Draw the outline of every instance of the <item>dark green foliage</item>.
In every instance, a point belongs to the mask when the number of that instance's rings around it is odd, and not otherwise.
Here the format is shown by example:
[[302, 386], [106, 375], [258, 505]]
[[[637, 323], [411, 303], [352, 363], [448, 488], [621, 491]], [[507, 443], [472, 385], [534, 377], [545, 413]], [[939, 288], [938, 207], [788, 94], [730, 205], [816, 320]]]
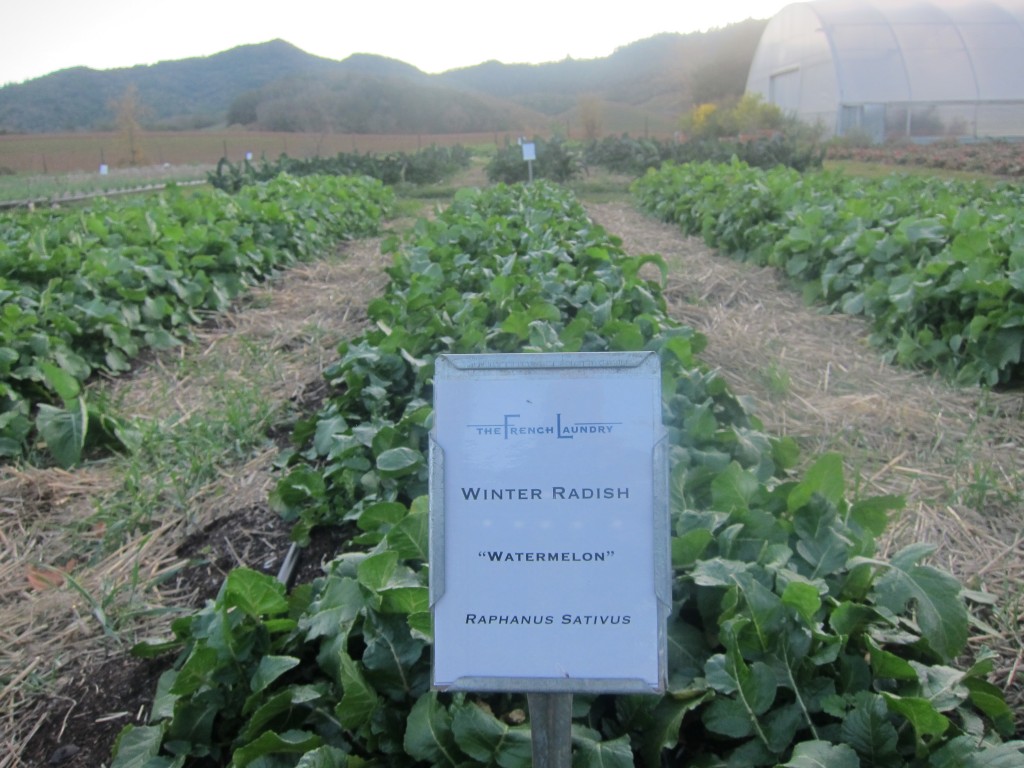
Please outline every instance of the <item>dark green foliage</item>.
[[643, 207], [663, 219], [676, 222], [688, 233], [699, 234], [711, 245], [758, 263], [777, 267], [804, 284], [807, 297], [825, 302], [831, 310], [866, 315], [872, 323], [872, 341], [888, 349], [887, 357], [907, 365], [935, 368], [963, 385], [1018, 385], [1024, 376], [1024, 263], [1019, 246], [1024, 194], [1019, 186], [895, 176], [873, 182], [824, 173], [802, 175], [787, 169], [760, 170], [735, 162], [727, 165], [699, 164], [666, 167], [641, 179], [634, 188]]
[[223, 157], [214, 172], [208, 174], [208, 180], [215, 188], [235, 193], [245, 185], [268, 181], [284, 173], [297, 177], [312, 175], [347, 176], [368, 176], [390, 186], [401, 183], [430, 184], [442, 181], [470, 163], [470, 152], [461, 146], [443, 147], [431, 146], [413, 153], [364, 154], [358, 153], [340, 153], [333, 157], [291, 158], [283, 154], [274, 162], [263, 159], [257, 166], [245, 159], [237, 166]]
[[780, 165], [802, 171], [821, 168], [825, 152], [824, 147], [802, 132], [788, 132], [780, 131], [752, 138], [694, 140], [680, 145], [672, 160], [679, 163], [698, 162], [711, 162], [728, 163], [734, 158], [753, 167], [769, 169]]
[[848, 499], [841, 458], [826, 454], [798, 478], [787, 471], [797, 458], [793, 441], [766, 436], [721, 379], [696, 361], [705, 339], [668, 318], [659, 283], [640, 276], [643, 267], [666, 268], [658, 256], [631, 258], [562, 190], [542, 183], [462, 193], [434, 219], [419, 221], [406, 241], [393, 244], [389, 287], [369, 308], [371, 329], [339, 347], [340, 359], [326, 371], [331, 393], [319, 413], [300, 425], [273, 502], [303, 536], [313, 525], [345, 523], [359, 530], [346, 552], [325, 567], [325, 576], [287, 596], [269, 578], [250, 571], [234, 571], [215, 603], [173, 625], [181, 655], [161, 685], [150, 726], [125, 729], [112, 768], [200, 765], [498, 765], [509, 768], [529, 765], [528, 726], [508, 724], [525, 702], [513, 695], [439, 694], [428, 689], [431, 631], [427, 577], [427, 448], [434, 358], [441, 352], [656, 350], [662, 361], [665, 422], [670, 443], [674, 605], [669, 626], [669, 678], [666, 696], [576, 696], [573, 731], [574, 763], [583, 766], [803, 766], [926, 768], [1020, 765], [1022, 743], [999, 741], [1013, 732], [1010, 711], [986, 678], [992, 662], [983, 651], [967, 671], [952, 666], [967, 639], [967, 613], [957, 581], [923, 562], [929, 548], [913, 545], [884, 562], [875, 545], [898, 498]]
[[675, 143], [657, 139], [634, 139], [624, 133], [622, 136], [609, 136], [597, 141], [590, 142], [585, 146], [584, 158], [586, 165], [602, 167], [614, 173], [640, 175], [650, 168], [656, 168], [671, 157], [675, 150]]
[[21, 456], [41, 435], [61, 465], [75, 464], [91, 441], [118, 441], [117, 425], [88, 407], [79, 386], [97, 371], [116, 374], [129, 370], [131, 361], [144, 349], [163, 349], [179, 344], [206, 312], [223, 310], [250, 285], [299, 260], [307, 260], [340, 239], [374, 233], [393, 195], [377, 181], [364, 178], [317, 178], [305, 180], [283, 177], [269, 183], [249, 187], [233, 197], [215, 190], [183, 192], [174, 188], [158, 196], [96, 200], [90, 207], [0, 215], [0, 457]]
[[626, 135], [606, 138], [587, 144], [584, 156], [587, 165], [601, 166], [613, 172], [638, 176], [665, 163], [715, 162], [728, 163], [734, 158], [753, 167], [767, 168], [786, 166], [802, 171], [821, 167], [825, 149], [803, 130], [787, 130], [749, 138], [694, 139], [683, 142], [653, 139], [633, 139]]
[[[546, 179], [559, 183], [571, 181], [582, 174], [582, 164], [579, 155], [563, 140], [556, 138], [546, 140], [535, 138], [536, 158], [533, 162], [533, 179]], [[511, 184], [527, 181], [529, 174], [528, 164], [523, 159], [522, 146], [511, 144], [498, 151], [488, 164], [486, 170], [488, 179], [492, 182]]]
[[203, 115], [224, 116], [234, 95], [286, 76], [321, 77], [339, 64], [309, 55], [281, 39], [255, 45], [246, 45], [209, 56], [101, 71], [82, 67], [66, 69], [20, 84], [0, 87], [0, 125], [16, 132], [39, 132], [99, 130], [109, 127], [113, 121], [108, 104], [122, 95], [127, 87], [134, 84], [152, 122], [161, 123], [177, 117]]

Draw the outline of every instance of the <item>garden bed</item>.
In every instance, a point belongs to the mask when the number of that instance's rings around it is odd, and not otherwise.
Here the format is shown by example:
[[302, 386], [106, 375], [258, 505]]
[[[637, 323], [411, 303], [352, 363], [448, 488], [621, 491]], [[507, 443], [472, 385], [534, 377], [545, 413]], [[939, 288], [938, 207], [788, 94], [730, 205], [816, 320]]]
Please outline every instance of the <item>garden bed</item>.
[[[1019, 713], [1023, 705], [1018, 669], [1023, 655], [1017, 627], [1024, 549], [1021, 542], [1019, 467], [1022, 463], [1021, 396], [952, 389], [937, 380], [887, 366], [864, 343], [866, 331], [858, 318], [823, 316], [805, 307], [772, 272], [727, 260], [671, 227], [643, 217], [626, 204], [614, 203], [590, 207], [595, 220], [623, 238], [628, 253], [662, 253], [670, 266], [667, 293], [672, 315], [709, 335], [709, 347], [701, 356], [726, 377], [737, 394], [753, 400], [770, 433], [795, 437], [810, 460], [825, 449], [843, 452], [850, 477], [858, 477], [866, 493], [899, 493], [910, 500], [888, 541], [893, 548], [912, 541], [935, 542], [940, 563], [962, 577], [972, 589], [994, 595], [993, 605], [979, 610], [974, 642], [995, 647], [1001, 659], [996, 681]], [[127, 722], [145, 722], [160, 666], [124, 655], [130, 639], [160, 624], [126, 626], [122, 639], [103, 637], [103, 627], [77, 605], [72, 589], [60, 582], [37, 589], [27, 575], [60, 553], [59, 531], [70, 529], [69, 518], [84, 517], [116, 481], [102, 466], [68, 473], [8, 473], [0, 492], [23, 529], [3, 525], [6, 552], [23, 555], [15, 561], [5, 556], [0, 607], [6, 615], [23, 611], [26, 596], [56, 596], [51, 613], [31, 625], [49, 627], [51, 636], [33, 644], [6, 643], [4, 666], [34, 669], [49, 697], [4, 690], [0, 719], [12, 757], [0, 766], [39, 765], [96, 766], [108, 761], [113, 736]], [[376, 240], [350, 247], [346, 260], [294, 270], [186, 353], [192, 361], [226, 356], [220, 370], [232, 370], [239, 379], [258, 375], [253, 356], [236, 352], [248, 344], [264, 345], [294, 359], [275, 377], [281, 385], [267, 396], [300, 413], [312, 407], [324, 365], [332, 361], [332, 342], [363, 327], [362, 307], [379, 294], [382, 283]], [[190, 520], [168, 527], [146, 565], [169, 574], [160, 584], [164, 597], [148, 596], [152, 604], [196, 606], [211, 593], [226, 568], [241, 564], [273, 573], [286, 546], [286, 534], [264, 504], [274, 478], [272, 445], [220, 470], [221, 477], [198, 493]], [[205, 381], [190, 368], [161, 360], [125, 384], [121, 398], [166, 415], [173, 402], [185, 413], [198, 415], [224, 378]], [[105, 578], [131, 579], [132, 561], [127, 557], [120, 575], [98, 564], [93, 589]], [[307, 579], [315, 573], [320, 557], [316, 550], [304, 559]], [[61, 648], [61, 627], [72, 627], [74, 643]], [[325, 556], [339, 541], [318, 542]], [[158, 390], [167, 396], [160, 404], [151, 401]], [[14, 629], [5, 614], [4, 631]]]

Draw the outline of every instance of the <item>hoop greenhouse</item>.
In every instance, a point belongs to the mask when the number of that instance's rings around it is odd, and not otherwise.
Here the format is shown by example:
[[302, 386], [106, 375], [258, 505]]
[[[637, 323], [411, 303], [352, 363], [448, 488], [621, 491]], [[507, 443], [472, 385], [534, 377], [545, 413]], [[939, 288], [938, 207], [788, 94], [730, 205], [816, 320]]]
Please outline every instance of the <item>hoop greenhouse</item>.
[[819, 124], [831, 135], [863, 134], [875, 141], [898, 138], [1024, 138], [1024, 0], [819, 0], [788, 5], [768, 22], [754, 56], [747, 82], [747, 90], [807, 122]]

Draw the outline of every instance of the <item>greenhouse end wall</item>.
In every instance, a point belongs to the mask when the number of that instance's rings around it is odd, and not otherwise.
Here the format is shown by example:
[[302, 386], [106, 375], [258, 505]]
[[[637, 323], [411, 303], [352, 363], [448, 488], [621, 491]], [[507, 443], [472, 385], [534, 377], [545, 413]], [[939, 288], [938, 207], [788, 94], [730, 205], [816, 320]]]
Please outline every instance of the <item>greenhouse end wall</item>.
[[832, 135], [862, 134], [876, 141], [900, 138], [1024, 138], [1024, 46], [1024, 0], [820, 0], [789, 5], [769, 21], [753, 58], [746, 90]]

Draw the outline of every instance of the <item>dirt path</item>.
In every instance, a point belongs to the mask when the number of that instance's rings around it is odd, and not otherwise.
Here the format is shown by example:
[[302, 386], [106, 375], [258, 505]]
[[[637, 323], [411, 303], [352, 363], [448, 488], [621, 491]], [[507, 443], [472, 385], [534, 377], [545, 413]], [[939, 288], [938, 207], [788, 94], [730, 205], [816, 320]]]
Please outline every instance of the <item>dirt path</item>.
[[661, 253], [671, 267], [666, 293], [672, 315], [705, 334], [710, 342], [700, 358], [723, 374], [736, 393], [748, 398], [769, 433], [794, 437], [809, 460], [826, 451], [840, 452], [846, 460], [848, 487], [866, 495], [894, 494], [906, 497], [906, 508], [894, 523], [887, 547], [891, 551], [913, 542], [928, 542], [937, 546], [932, 562], [953, 572], [971, 589], [990, 592], [997, 604], [979, 614], [990, 626], [977, 628], [971, 644], [993, 646], [1001, 656], [1000, 682], [1018, 713], [1024, 704], [1020, 669], [1024, 656], [1020, 626], [1024, 604], [1024, 395], [952, 389], [938, 379], [885, 364], [879, 351], [869, 347], [867, 326], [861, 318], [824, 314], [803, 305], [798, 289], [784, 284], [772, 270], [744, 264], [721, 255], [675, 228], [641, 215], [626, 202], [587, 206], [593, 219], [622, 238], [625, 249], [632, 254]]

